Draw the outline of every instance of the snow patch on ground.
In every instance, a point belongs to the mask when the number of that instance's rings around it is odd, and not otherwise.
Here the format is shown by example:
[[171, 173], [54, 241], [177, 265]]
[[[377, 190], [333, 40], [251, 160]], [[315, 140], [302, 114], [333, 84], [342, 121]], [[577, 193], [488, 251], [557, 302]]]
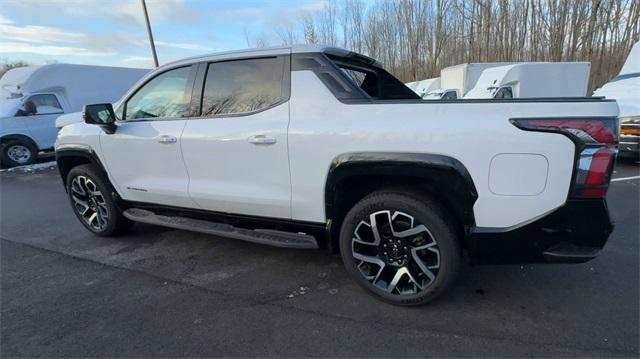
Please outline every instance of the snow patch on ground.
[[48, 169], [53, 169], [56, 165], [56, 161], [48, 161], [50, 162], [39, 163], [28, 165], [4, 169], [0, 169], [0, 172], [10, 172], [29, 173], [33, 173], [39, 170]]

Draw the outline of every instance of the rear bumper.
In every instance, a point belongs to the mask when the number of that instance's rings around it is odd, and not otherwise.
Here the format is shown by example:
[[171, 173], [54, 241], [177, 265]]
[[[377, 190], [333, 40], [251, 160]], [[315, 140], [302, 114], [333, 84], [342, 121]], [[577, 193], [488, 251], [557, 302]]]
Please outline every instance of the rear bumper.
[[471, 230], [469, 241], [469, 253], [473, 264], [543, 263], [579, 263], [588, 261], [596, 257], [607, 241], [613, 229], [605, 200], [569, 200], [564, 206], [545, 216], [529, 224], [510, 230], [505, 230], [475, 227]]

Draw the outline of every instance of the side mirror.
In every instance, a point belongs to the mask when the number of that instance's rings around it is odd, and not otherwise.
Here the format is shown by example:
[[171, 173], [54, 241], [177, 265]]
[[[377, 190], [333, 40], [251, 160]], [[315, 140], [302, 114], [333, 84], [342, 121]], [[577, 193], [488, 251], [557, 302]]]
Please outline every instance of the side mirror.
[[116, 117], [112, 105], [107, 103], [108, 104], [101, 104], [85, 105], [83, 108], [83, 118], [85, 123], [100, 126], [107, 134], [111, 134], [115, 133], [117, 126], [115, 125]]

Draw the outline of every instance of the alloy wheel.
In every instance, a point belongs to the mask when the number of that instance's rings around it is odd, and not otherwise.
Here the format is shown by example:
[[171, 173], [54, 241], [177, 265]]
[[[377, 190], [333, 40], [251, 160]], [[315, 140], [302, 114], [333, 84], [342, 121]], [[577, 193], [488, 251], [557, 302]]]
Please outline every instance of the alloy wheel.
[[432, 284], [437, 277], [440, 267], [440, 253], [437, 241], [425, 225], [418, 223], [413, 216], [399, 211], [383, 210], [371, 214], [359, 222], [354, 231], [352, 241], [352, 255], [355, 260], [357, 268], [364, 278], [376, 287], [390, 294], [401, 295], [414, 295], [421, 292]]
[[107, 204], [103, 195], [97, 185], [91, 178], [84, 176], [76, 176], [71, 183], [71, 197], [73, 201], [74, 208], [81, 218], [92, 228], [98, 231], [105, 229], [108, 223], [108, 215]]

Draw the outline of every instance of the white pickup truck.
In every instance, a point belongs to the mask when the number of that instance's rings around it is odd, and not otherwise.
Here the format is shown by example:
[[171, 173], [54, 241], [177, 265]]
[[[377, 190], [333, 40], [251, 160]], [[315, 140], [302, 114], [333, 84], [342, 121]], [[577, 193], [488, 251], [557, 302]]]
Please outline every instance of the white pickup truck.
[[150, 72], [115, 104], [85, 105], [84, 122], [63, 127], [56, 142], [57, 163], [76, 216], [89, 231], [105, 237], [123, 232], [133, 222], [143, 222], [290, 248], [325, 248], [340, 254], [348, 272], [366, 289], [388, 302], [407, 306], [429, 302], [451, 286], [465, 252], [473, 263], [585, 262], [595, 257], [605, 244], [612, 230], [605, 197], [617, 150], [617, 103], [596, 98], [424, 101], [371, 58], [338, 48], [315, 46], [288, 47], [228, 52], [173, 62]]

